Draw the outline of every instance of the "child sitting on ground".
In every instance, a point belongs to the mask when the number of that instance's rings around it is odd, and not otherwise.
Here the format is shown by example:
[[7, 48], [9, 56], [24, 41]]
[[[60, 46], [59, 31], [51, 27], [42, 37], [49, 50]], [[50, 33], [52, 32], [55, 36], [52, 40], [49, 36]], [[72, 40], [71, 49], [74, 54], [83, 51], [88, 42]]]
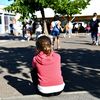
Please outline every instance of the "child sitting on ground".
[[65, 83], [64, 83], [61, 71], [61, 59], [60, 55], [56, 53], [52, 50], [51, 41], [49, 37], [44, 35], [44, 36], [39, 37], [36, 42], [36, 46], [37, 52], [35, 56], [34, 55], [32, 63], [33, 69], [36, 69], [37, 73], [38, 82], [37, 83], [37, 87], [39, 92], [44, 95], [52, 95], [50, 94], [56, 95], [62, 92], [63, 88], [64, 90]]

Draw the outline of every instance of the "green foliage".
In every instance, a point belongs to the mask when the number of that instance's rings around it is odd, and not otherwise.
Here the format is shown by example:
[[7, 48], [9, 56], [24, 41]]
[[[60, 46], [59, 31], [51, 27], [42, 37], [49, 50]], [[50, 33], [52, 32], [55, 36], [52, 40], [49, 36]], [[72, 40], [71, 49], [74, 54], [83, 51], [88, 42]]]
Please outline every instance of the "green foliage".
[[[33, 14], [34, 14], [35, 11], [35, 8], [34, 7], [38, 6], [34, 4], [33, 0], [32, 0], [32, 3], [29, 2], [30, 0], [29, 1], [28, 0], [15, 0], [15, 2], [12, 4], [11, 5], [4, 8], [6, 11], [14, 12], [14, 13], [20, 13], [22, 16], [21, 16], [21, 19], [25, 20], [24, 19], [26, 19], [30, 17], [29, 14], [32, 14], [32, 16], [34, 16]], [[33, 4], [32, 3], [33, 3]], [[34, 4], [34, 5], [33, 5]], [[34, 5], [35, 5], [35, 6]]]
[[87, 5], [89, 5], [90, 0], [15, 0], [14, 3], [4, 9], [8, 11], [13, 11], [13, 12], [22, 14], [22, 19], [28, 18], [30, 13], [31, 15], [32, 13], [33, 18], [34, 16], [34, 12], [38, 10], [42, 11], [41, 9], [49, 7], [53, 9], [56, 13], [58, 13], [69, 16], [73, 16], [72, 15], [80, 13], [83, 9], [87, 7]]
[[65, 15], [68, 14], [66, 15], [71, 16], [75, 14], [79, 14], [81, 11], [87, 7], [87, 5], [89, 5], [90, 0], [58, 0], [58, 2], [54, 2], [54, 7], [52, 8], [56, 11], [55, 12]]

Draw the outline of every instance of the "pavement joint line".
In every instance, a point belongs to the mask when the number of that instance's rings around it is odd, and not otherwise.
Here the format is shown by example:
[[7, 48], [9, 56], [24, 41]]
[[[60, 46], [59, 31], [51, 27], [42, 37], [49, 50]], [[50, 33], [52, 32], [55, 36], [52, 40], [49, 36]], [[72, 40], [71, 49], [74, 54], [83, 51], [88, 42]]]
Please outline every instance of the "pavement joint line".
[[[33, 95], [35, 94], [31, 95], [26, 95], [18, 96], [6, 97], [7, 98], [3, 97], [5, 98], [0, 98], [0, 100], [4, 99], [5, 100], [16, 99], [14, 98], [18, 99], [29, 98], [36, 97], [41, 98], [42, 96], [37, 94]], [[90, 91], [91, 92], [100, 91], [100, 90], [91, 90], [88, 92], [89, 91], [79, 91], [75, 92], [77, 91], [73, 92], [62, 92], [61, 95], [69, 95], [82, 94], [89, 94]]]
[[100, 92], [100, 90], [91, 90], [87, 91], [81, 91], [69, 92], [64, 92], [61, 94], [67, 94], [71, 95], [76, 94], [85, 94], [91, 92], [95, 92], [96, 91]]
[[[41, 98], [43, 96], [39, 95], [35, 94], [37, 95], [32, 94], [34, 95], [26, 95], [22, 96], [24, 95], [20, 96], [11, 96], [13, 97], [0, 98], [0, 100], [5, 99], [3, 100], [8, 100], [16, 98], [16, 99], [20, 99], [27, 98], [36, 97]], [[63, 92], [59, 95], [69, 95], [82, 94], [88, 94], [90, 92], [86, 91], [79, 91], [75, 92]], [[92, 90], [92, 92], [93, 92], [93, 91]]]
[[61, 94], [70, 94], [68, 95], [77, 94], [85, 94], [90, 92], [86, 91], [78, 91], [76, 92], [64, 92]]
[[14, 98], [18, 99], [29, 98], [36, 97], [41, 98], [43, 96], [37, 95], [23, 95], [21, 96], [16, 96], [8, 97], [0, 98], [0, 100], [4, 99], [5, 100], [16, 99]]

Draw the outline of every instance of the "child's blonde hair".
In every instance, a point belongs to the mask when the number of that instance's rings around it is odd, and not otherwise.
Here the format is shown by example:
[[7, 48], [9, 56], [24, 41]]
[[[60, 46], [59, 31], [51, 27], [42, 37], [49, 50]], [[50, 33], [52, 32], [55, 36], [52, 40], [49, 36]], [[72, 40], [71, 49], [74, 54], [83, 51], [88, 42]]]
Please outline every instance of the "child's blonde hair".
[[39, 37], [36, 42], [36, 46], [38, 51], [41, 52], [39, 51], [43, 51], [45, 54], [50, 55], [52, 49], [51, 48], [51, 39], [47, 36], [44, 35], [44, 36]]

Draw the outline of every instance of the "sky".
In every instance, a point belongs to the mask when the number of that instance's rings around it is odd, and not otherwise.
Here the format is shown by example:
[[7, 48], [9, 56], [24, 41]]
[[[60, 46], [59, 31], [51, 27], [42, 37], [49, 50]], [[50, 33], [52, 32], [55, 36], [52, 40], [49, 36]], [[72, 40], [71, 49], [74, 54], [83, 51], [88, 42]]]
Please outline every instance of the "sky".
[[12, 3], [13, 1], [14, 0], [9, 1], [11, 0], [0, 0], [0, 5], [8, 5]]

